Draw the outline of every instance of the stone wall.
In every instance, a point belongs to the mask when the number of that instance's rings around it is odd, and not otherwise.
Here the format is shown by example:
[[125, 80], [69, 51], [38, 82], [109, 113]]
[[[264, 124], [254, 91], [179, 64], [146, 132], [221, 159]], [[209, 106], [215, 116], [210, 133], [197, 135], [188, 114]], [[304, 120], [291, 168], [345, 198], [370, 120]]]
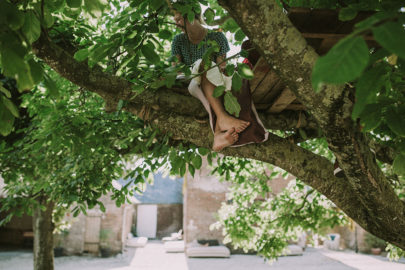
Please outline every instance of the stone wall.
[[65, 221], [67, 221], [70, 226], [67, 234], [64, 234], [55, 236], [55, 246], [60, 246], [64, 248], [65, 254], [70, 255], [82, 254], [84, 250], [84, 240], [86, 216], [82, 213], [75, 217], [72, 216], [69, 212], [65, 217]]
[[185, 178], [184, 207], [184, 218], [183, 225], [185, 242], [189, 243], [195, 240], [202, 239], [216, 239], [220, 242], [224, 241], [221, 230], [214, 230], [212, 231], [209, 229], [210, 225], [216, 222], [215, 216], [222, 203], [226, 200], [225, 195], [228, 190], [229, 183], [225, 182], [219, 182], [217, 177], [209, 175], [211, 171], [208, 167], [206, 160], [204, 160], [203, 163], [202, 168], [196, 172], [194, 177], [188, 174]]
[[[9, 223], [5, 224], [4, 226], [0, 227], [0, 245], [7, 246], [30, 246], [32, 241], [29, 239], [23, 239], [23, 232], [32, 232], [33, 228], [33, 224], [32, 217], [24, 214], [20, 217], [14, 216]], [[0, 220], [4, 218], [8, 215], [8, 212], [0, 212]]]
[[113, 253], [121, 252], [128, 234], [131, 230], [134, 209], [134, 205], [122, 205], [121, 207], [117, 207], [114, 201], [111, 200], [109, 194], [101, 198], [106, 210], [104, 213], [97, 207], [88, 211], [87, 215], [81, 214], [74, 219], [69, 212], [65, 218], [70, 224], [69, 232], [63, 239], [63, 246], [66, 254], [70, 255], [75, 254], [79, 254], [86, 252], [97, 254], [100, 241], [99, 234], [104, 232], [107, 236], [107, 243]]
[[177, 232], [182, 229], [183, 209], [183, 204], [159, 204], [157, 210], [157, 233], [156, 238], [162, 238], [166, 236], [170, 236], [171, 233]]
[[[156, 238], [160, 239], [167, 236], [170, 236], [170, 234], [178, 231], [183, 228], [183, 204], [157, 204], [157, 219]], [[134, 211], [132, 224], [137, 225], [137, 213], [136, 211], [137, 207], [136, 205]]]
[[[340, 244], [340, 248], [345, 249], [350, 249], [355, 250], [357, 244], [357, 248], [359, 252], [367, 253], [370, 252], [371, 247], [367, 244], [365, 240], [366, 234], [368, 234], [364, 229], [357, 224], [355, 224], [351, 226], [337, 226], [330, 230], [330, 232], [335, 233], [339, 233], [341, 237]], [[357, 238], [357, 242], [356, 244], [356, 240]]]

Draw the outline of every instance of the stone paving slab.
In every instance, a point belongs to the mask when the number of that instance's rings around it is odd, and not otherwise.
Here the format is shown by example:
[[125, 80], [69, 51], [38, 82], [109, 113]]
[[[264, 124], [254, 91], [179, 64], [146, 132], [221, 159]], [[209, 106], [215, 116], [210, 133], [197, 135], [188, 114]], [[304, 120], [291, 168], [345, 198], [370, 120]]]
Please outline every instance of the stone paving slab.
[[[293, 256], [281, 257], [271, 265], [265, 262], [262, 258], [252, 255], [233, 255], [229, 258], [188, 258], [182, 253], [165, 253], [163, 245], [160, 241], [149, 241], [145, 248], [129, 248], [124, 254], [111, 258], [101, 258], [86, 256], [70, 256], [55, 258], [55, 270], [150, 270], [247, 270], [345, 270], [405, 270], [405, 259], [398, 262], [390, 262], [385, 257], [360, 254], [356, 254], [351, 251], [332, 251], [321, 248], [307, 248], [303, 256]], [[32, 253], [25, 251], [11, 252], [0, 252], [0, 269], [25, 270], [32, 270]]]

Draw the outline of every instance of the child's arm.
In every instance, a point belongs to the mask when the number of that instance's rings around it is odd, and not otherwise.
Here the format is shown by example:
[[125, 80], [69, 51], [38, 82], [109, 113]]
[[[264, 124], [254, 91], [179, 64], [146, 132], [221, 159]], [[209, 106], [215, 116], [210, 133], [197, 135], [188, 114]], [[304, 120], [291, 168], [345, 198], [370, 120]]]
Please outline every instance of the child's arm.
[[217, 64], [222, 63], [219, 66], [220, 71], [223, 72], [225, 71], [226, 65], [226, 61], [223, 60], [226, 59], [226, 55], [220, 55], [222, 56], [218, 56], [216, 60], [216, 61]]

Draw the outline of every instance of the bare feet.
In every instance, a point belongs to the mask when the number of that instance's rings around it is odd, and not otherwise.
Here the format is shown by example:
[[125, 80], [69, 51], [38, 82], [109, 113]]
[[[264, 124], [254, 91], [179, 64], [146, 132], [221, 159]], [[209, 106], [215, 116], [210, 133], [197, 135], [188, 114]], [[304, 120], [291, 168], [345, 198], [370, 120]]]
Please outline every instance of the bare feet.
[[214, 151], [220, 151], [224, 148], [229, 146], [233, 144], [238, 140], [238, 136], [239, 136], [234, 127], [225, 132], [219, 131], [215, 132], [214, 136], [214, 140], [213, 147], [212, 147]]
[[220, 131], [224, 131], [229, 130], [232, 128], [235, 128], [236, 133], [240, 133], [247, 128], [250, 124], [250, 122], [238, 119], [228, 115], [223, 115], [222, 117], [218, 117], [217, 121], [217, 125], [218, 125]]

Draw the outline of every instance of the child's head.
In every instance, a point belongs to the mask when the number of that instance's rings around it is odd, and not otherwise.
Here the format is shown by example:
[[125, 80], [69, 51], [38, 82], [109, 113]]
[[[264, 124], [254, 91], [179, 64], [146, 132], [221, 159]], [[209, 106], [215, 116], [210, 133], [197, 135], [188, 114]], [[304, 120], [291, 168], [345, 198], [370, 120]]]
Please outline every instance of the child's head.
[[183, 30], [184, 30], [184, 28], [188, 26], [188, 24], [192, 25], [196, 21], [201, 24], [203, 22], [201, 18], [201, 9], [193, 6], [191, 8], [194, 14], [194, 18], [193, 22], [189, 22], [188, 17], [187, 19], [187, 14], [182, 15], [182, 12], [180, 11], [181, 7], [187, 5], [187, 1], [181, 0], [183, 1], [176, 1], [172, 6], [172, 11], [174, 15], [174, 20], [177, 26]]

